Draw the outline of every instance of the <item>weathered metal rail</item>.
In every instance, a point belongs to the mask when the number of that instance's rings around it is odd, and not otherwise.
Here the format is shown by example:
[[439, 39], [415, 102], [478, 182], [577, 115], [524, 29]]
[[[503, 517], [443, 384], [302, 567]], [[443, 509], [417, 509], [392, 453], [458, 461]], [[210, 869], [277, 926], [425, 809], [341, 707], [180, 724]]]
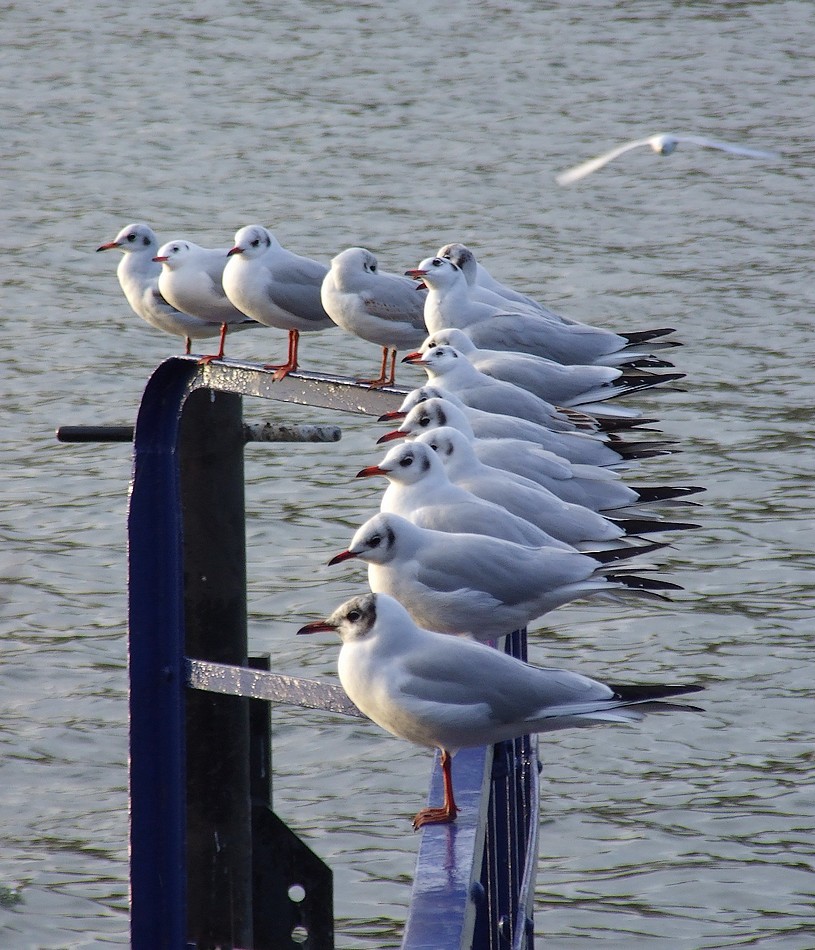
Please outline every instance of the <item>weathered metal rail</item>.
[[[302, 705], [336, 715], [361, 716], [338, 686], [269, 672], [267, 663], [247, 656], [243, 451], [248, 437], [242, 417], [242, 397], [249, 396], [356, 413], [381, 414], [399, 403], [401, 390], [373, 390], [345, 378], [296, 373], [277, 383], [258, 365], [224, 361], [199, 366], [195, 358], [177, 357], [160, 364], [146, 386], [133, 435], [134, 458], [129, 517], [129, 601], [131, 932], [133, 950], [164, 948], [330, 948], [334, 946], [331, 872], [272, 811], [270, 702]], [[529, 949], [533, 942], [531, 913], [537, 845], [538, 767], [535, 742], [526, 738], [487, 749], [462, 750], [455, 758], [456, 792], [462, 812], [455, 824], [422, 830], [413, 894], [403, 942], [405, 950]], [[507, 639], [510, 652], [525, 657], [525, 633]], [[431, 778], [430, 799], [440, 797], [440, 770], [436, 767]]]

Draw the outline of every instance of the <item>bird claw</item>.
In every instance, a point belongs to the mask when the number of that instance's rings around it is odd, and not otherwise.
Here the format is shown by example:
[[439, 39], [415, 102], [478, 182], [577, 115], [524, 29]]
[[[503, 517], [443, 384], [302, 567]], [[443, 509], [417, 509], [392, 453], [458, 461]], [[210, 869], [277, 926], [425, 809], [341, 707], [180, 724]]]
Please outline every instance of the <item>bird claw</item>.
[[426, 825], [453, 823], [459, 810], [457, 806], [453, 805], [451, 810], [446, 807], [428, 808], [422, 809], [414, 818], [412, 824], [414, 830], [418, 830]]
[[283, 379], [292, 372], [297, 370], [299, 364], [290, 362], [283, 364], [265, 364], [263, 368], [267, 370], [275, 370], [272, 381], [277, 382]]

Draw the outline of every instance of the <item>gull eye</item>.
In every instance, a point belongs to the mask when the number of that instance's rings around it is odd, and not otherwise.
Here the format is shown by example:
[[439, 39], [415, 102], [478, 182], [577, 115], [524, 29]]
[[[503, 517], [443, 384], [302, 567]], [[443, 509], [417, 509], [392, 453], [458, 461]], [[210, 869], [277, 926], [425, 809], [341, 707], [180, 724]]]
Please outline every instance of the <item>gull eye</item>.
[[402, 458], [399, 463], [401, 467], [405, 468], [411, 466], [414, 460], [412, 456], [407, 456]]
[[360, 611], [356, 610], [350, 610], [347, 615], [347, 619], [353, 623], [355, 623], [361, 619], [361, 615]]
[[434, 258], [432, 262], [432, 266], [437, 267], [442, 267], [446, 263], [444, 259], [440, 258]]
[[132, 232], [132, 233], [128, 234], [127, 237], [127, 241], [132, 243], [136, 240], [137, 236], [136, 234]]
[[370, 271], [372, 272], [376, 272], [377, 268], [377, 264], [375, 263], [371, 263], [370, 266]]
[[418, 422], [421, 427], [426, 427], [430, 424], [431, 420], [430, 415], [424, 414], [419, 418]]
[[377, 534], [371, 536], [368, 540], [368, 546], [371, 548], [375, 548], [379, 546], [382, 540], [381, 535]]
[[250, 242], [252, 247], [258, 247], [260, 244], [260, 239], [256, 239]]

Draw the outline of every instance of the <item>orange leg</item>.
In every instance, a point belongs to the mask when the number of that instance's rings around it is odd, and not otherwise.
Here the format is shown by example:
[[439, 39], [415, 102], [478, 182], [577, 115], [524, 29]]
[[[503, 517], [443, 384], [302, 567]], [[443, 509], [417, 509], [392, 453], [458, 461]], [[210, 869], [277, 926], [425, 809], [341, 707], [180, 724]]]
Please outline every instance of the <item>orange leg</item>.
[[199, 364], [208, 364], [215, 360], [219, 360], [223, 359], [224, 353], [224, 346], [228, 325], [227, 323], [222, 323], [220, 333], [218, 353], [213, 355], [205, 355], [198, 360]]
[[[356, 380], [361, 384], [369, 385], [372, 388], [380, 388], [384, 386], [393, 386], [395, 377], [396, 350], [390, 351], [388, 347], [383, 347], [383, 352], [380, 373], [379, 377], [373, 380], [365, 379]], [[391, 353], [391, 367], [390, 376], [387, 375], [388, 354]]]
[[191, 342], [192, 342], [190, 337], [186, 337], [185, 351], [185, 355], [190, 355], [191, 353]]
[[424, 808], [413, 818], [413, 829], [417, 830], [425, 825], [451, 823], [455, 818], [459, 810], [455, 803], [453, 789], [451, 770], [451, 754], [444, 748], [441, 752], [441, 762], [444, 790], [444, 802], [441, 808]]
[[298, 355], [299, 331], [293, 328], [289, 333], [288, 355], [286, 363], [274, 365], [270, 364], [264, 365], [264, 369], [272, 369], [276, 370], [273, 376], [273, 381], [278, 381], [284, 378], [291, 372], [296, 371], [298, 367]]

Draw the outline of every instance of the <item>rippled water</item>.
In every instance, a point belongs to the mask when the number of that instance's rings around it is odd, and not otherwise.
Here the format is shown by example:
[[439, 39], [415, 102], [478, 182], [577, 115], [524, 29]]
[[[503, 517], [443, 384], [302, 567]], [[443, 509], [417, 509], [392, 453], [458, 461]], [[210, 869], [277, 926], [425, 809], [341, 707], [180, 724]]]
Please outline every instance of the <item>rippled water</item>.
[[[536, 930], [545, 945], [569, 948], [597, 938], [610, 947], [813, 946], [812, 580], [813, 192], [813, 15], [810, 3], [490, 2], [472, 5], [289, 2], [282, 13], [258, 2], [161, 5], [46, 2], [3, 7], [2, 106], [4, 415], [0, 707], [0, 945], [18, 950], [127, 945], [125, 518], [130, 459], [127, 446], [62, 446], [52, 438], [56, 424], [132, 421], [145, 379], [176, 346], [131, 315], [115, 281], [115, 260], [93, 251], [128, 221], [147, 219], [160, 233], [223, 247], [241, 225], [261, 220], [294, 250], [325, 260], [351, 243], [369, 246], [388, 269], [403, 270], [451, 239], [470, 243], [493, 272], [576, 318], [615, 328], [674, 325], [685, 344], [676, 361], [688, 375], [683, 392], [660, 392], [639, 401], [684, 448], [681, 454], [643, 464], [639, 480], [706, 484], [700, 531], [676, 537], [665, 567], [686, 589], [671, 605], [571, 605], [549, 616], [531, 648], [532, 659], [601, 676], [693, 679], [707, 684], [704, 716], [652, 717], [638, 728], [566, 733], [545, 740]], [[338, 947], [398, 946], [418, 844], [407, 820], [424, 798], [430, 756], [369, 727], [302, 711], [275, 710], [275, 808], [335, 870]], [[371, 421], [348, 417], [336, 447], [248, 448], [251, 642], [285, 672], [333, 677], [337, 645], [296, 641], [294, 629], [363, 587], [363, 572], [324, 565], [378, 503], [379, 486], [354, 482], [353, 473], [378, 457]], [[662, 130], [691, 131], [783, 150], [785, 161], [770, 164], [681, 147], [670, 159], [635, 152], [569, 190], [554, 185], [554, 173], [617, 142]], [[304, 363], [350, 372], [373, 370], [377, 351], [336, 331], [303, 341]], [[260, 331], [229, 340], [229, 353], [264, 360], [281, 355], [282, 333]], [[333, 414], [247, 401], [247, 416], [336, 422]]]

